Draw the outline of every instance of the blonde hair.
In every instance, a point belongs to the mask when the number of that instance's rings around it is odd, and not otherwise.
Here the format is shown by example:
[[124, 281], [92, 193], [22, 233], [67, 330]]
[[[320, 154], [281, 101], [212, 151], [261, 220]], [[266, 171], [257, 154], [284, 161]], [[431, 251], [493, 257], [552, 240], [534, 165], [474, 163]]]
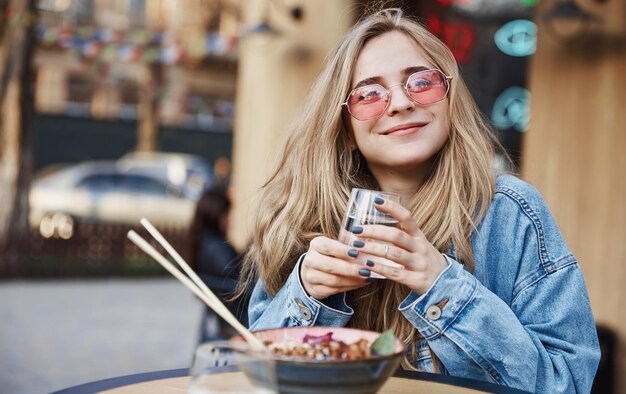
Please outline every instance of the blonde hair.
[[[453, 244], [458, 258], [473, 270], [471, 234], [487, 210], [494, 192], [495, 182], [492, 163], [496, 141], [459, 74], [458, 65], [449, 49], [421, 25], [403, 16], [399, 9], [385, 9], [365, 18], [354, 27], [330, 56], [306, 100], [299, 118], [294, 122], [277, 168], [261, 190], [260, 201], [253, 241], [244, 261], [242, 289], [261, 278], [269, 295], [274, 295], [284, 285], [299, 256], [307, 251], [309, 242], [319, 234], [337, 239], [344, 210], [352, 187], [378, 188], [376, 181], [368, 171], [363, 156], [350, 150], [354, 145], [348, 115], [339, 107], [349, 92], [355, 63], [364, 45], [371, 39], [387, 32], [398, 31], [410, 37], [430, 56], [429, 61], [446, 74], [453, 77], [448, 98], [450, 123], [449, 139], [439, 153], [432, 170], [417, 193], [405, 204], [428, 239], [440, 252], [447, 252]], [[419, 335], [414, 326], [403, 317], [397, 308], [410, 291], [406, 286], [387, 280], [378, 282], [348, 293], [349, 304], [355, 311], [349, 325], [379, 331], [392, 328], [397, 336], [414, 349]], [[406, 359], [402, 365], [408, 369], [417, 364]]]

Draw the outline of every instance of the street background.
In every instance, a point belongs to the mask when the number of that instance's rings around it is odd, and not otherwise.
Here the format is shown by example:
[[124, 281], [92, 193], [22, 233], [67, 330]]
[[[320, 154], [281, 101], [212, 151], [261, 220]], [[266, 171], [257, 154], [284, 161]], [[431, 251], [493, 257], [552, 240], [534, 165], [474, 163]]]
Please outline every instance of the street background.
[[47, 393], [92, 381], [143, 372], [189, 367], [197, 340], [202, 308], [200, 303], [184, 286], [174, 279], [148, 279], [73, 280], [0, 282], [0, 385], [0, 393], [27, 394]]

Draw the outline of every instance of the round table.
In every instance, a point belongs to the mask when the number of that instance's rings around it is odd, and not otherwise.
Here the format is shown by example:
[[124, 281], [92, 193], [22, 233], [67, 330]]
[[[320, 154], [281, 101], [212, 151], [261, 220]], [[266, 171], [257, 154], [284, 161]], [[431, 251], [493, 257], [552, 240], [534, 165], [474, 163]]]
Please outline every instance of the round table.
[[[187, 392], [187, 387], [189, 382], [188, 369], [171, 370], [151, 372], [113, 378], [84, 384], [59, 391], [51, 394], [82, 394], [98, 392], [109, 394], [150, 394], [154, 393], [171, 394], [182, 394]], [[398, 370], [385, 384], [378, 393], [385, 394], [397, 394], [423, 392], [436, 394], [459, 393], [479, 393], [484, 392], [506, 394], [520, 394], [526, 392], [485, 382], [462, 378], [421, 372]], [[243, 373], [237, 371], [214, 375], [217, 380], [226, 378], [233, 381], [240, 379]]]

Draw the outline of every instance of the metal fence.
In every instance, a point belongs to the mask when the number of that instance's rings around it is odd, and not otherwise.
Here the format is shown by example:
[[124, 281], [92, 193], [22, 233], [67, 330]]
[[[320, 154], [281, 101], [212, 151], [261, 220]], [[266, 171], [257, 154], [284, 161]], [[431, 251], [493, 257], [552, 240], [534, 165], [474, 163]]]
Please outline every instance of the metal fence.
[[[132, 228], [150, 242], [165, 255], [162, 249], [143, 228], [138, 228], [121, 225], [86, 223], [78, 223], [75, 232], [71, 239], [45, 238], [33, 230], [20, 245], [19, 261], [5, 274], [10, 277], [45, 278], [56, 277], [148, 276], [162, 275], [166, 273], [163, 268], [127, 239], [126, 234]], [[185, 257], [186, 245], [186, 231], [173, 228], [161, 228], [161, 232], [177, 251]]]

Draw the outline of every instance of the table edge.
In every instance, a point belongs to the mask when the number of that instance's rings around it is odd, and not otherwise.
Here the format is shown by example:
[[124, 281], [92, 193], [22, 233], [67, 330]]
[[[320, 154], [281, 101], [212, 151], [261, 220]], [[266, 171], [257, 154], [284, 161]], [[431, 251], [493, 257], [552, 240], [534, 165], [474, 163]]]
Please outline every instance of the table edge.
[[[50, 393], [53, 394], [77, 394], [92, 393], [116, 388], [128, 385], [155, 380], [188, 376], [189, 372], [189, 368], [174, 369], [147, 372], [109, 378], [82, 384]], [[466, 378], [455, 377], [450, 375], [444, 375], [418, 371], [402, 370], [397, 370], [393, 375], [394, 377], [407, 379], [429, 381], [488, 392], [496, 394], [527, 394], [528, 392], [521, 390], [503, 386], [497, 384]]]
[[51, 394], [77, 394], [92, 393], [116, 388], [128, 385], [155, 380], [188, 376], [189, 372], [189, 368], [181, 368], [179, 369], [175, 369], [155, 371], [132, 374], [121, 376], [108, 378], [78, 385], [52, 392]]
[[416, 380], [430, 381], [460, 387], [485, 391], [496, 394], [529, 394], [529, 392], [522, 390], [500, 385], [493, 383], [467, 378], [457, 377], [450, 375], [445, 375], [420, 371], [404, 370], [399, 369], [392, 375], [395, 377]]

